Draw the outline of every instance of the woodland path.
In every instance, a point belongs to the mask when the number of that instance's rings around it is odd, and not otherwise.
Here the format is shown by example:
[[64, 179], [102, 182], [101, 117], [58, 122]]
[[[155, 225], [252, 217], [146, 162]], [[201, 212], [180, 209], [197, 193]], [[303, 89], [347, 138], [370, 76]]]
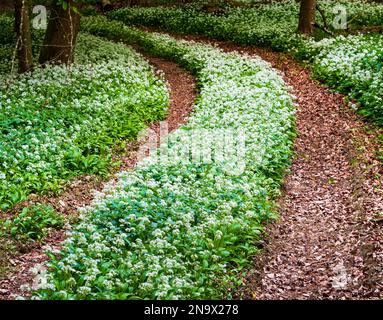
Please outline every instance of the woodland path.
[[[0, 278], [0, 300], [5, 300], [14, 299], [18, 296], [28, 297], [29, 293], [23, 286], [31, 286], [36, 276], [36, 272], [41, 272], [38, 267], [48, 259], [45, 252], [47, 245], [57, 250], [60, 248], [60, 244], [65, 238], [65, 231], [61, 230], [50, 235], [45, 241], [45, 245], [35, 244], [31, 247], [24, 249], [26, 252], [10, 258], [10, 270], [5, 277]], [[157, 72], [161, 73], [166, 81], [170, 94], [170, 104], [166, 119], [169, 132], [174, 130], [187, 121], [187, 118], [192, 109], [196, 94], [196, 87], [194, 77], [176, 64], [166, 60], [146, 55], [143, 56], [153, 65]], [[76, 179], [69, 184], [64, 192], [59, 196], [54, 198], [45, 196], [39, 197], [30, 201], [50, 204], [59, 212], [68, 216], [76, 216], [77, 208], [91, 204], [95, 190], [101, 191], [105, 181], [100, 181], [88, 176]], [[126, 154], [120, 158], [122, 164], [118, 171], [129, 170], [135, 166], [137, 159], [137, 151], [142, 141], [132, 141], [127, 144]], [[148, 127], [156, 134], [157, 141], [159, 141], [160, 125], [157, 121]], [[31, 202], [26, 202], [14, 209], [19, 210], [21, 206], [27, 205]]]
[[250, 269], [242, 287], [237, 294], [238, 298], [261, 299], [370, 299], [382, 297], [383, 291], [383, 172], [382, 163], [375, 157], [376, 143], [376, 134], [365, 131], [365, 123], [357, 117], [344, 100], [344, 95], [331, 92], [329, 88], [312, 79], [309, 71], [285, 55], [264, 49], [251, 47], [240, 47], [230, 43], [210, 40], [201, 37], [183, 36], [183, 39], [206, 42], [217, 46], [228, 52], [235, 51], [248, 55], [258, 55], [280, 71], [286, 83], [292, 87], [292, 93], [297, 99], [297, 127], [298, 135], [295, 141], [295, 155], [292, 166], [284, 184], [283, 196], [279, 200], [280, 219], [268, 227], [268, 237], [264, 253], [255, 258], [254, 268]]
[[[225, 42], [211, 41], [201, 37], [183, 36], [183, 39], [213, 43], [226, 51], [237, 51], [243, 54], [259, 56], [281, 72], [286, 83], [292, 87], [292, 94], [297, 97], [297, 126], [298, 136], [295, 142], [295, 157], [284, 184], [283, 194], [279, 201], [280, 219], [267, 227], [268, 238], [264, 245], [263, 253], [256, 257], [244, 280], [244, 284], [237, 292], [237, 298], [264, 299], [332, 299], [379, 298], [383, 293], [383, 227], [381, 214], [383, 210], [383, 172], [381, 163], [375, 157], [375, 133], [369, 133], [364, 129], [365, 125], [346, 104], [342, 95], [334, 93], [311, 78], [310, 72], [283, 54], [252, 47], [239, 47]], [[171, 131], [185, 121], [195, 97], [195, 83], [192, 77], [174, 64], [160, 59], [148, 57], [152, 64], [163, 71], [171, 89], [172, 104], [168, 120]], [[21, 282], [16, 273], [15, 280], [0, 281], [0, 289], [7, 283], [6, 294], [1, 298], [13, 296], [21, 290], [15, 290]], [[30, 275], [26, 276], [28, 267], [39, 261], [26, 258], [27, 262], [23, 268], [24, 282]], [[124, 159], [128, 169], [135, 164], [133, 159]], [[159, 125], [155, 124], [151, 127], [157, 132]]]

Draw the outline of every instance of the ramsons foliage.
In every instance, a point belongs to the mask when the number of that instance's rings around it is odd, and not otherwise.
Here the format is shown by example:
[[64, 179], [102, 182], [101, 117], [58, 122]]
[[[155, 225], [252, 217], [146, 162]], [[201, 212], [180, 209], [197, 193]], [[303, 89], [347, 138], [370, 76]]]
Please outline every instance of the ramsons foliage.
[[[101, 18], [91, 18], [82, 27], [96, 34], [120, 38], [129, 43], [138, 43], [151, 54], [173, 59], [193, 72], [198, 78], [200, 95], [188, 123], [171, 134], [154, 155], [139, 163], [134, 171], [121, 173], [119, 181], [107, 187], [83, 214], [82, 220], [71, 232], [58, 259], [52, 255], [47, 282], [36, 294], [41, 299], [127, 299], [142, 298], [161, 299], [194, 298], [217, 298], [227, 295], [227, 288], [236, 284], [236, 273], [247, 264], [257, 251], [254, 242], [262, 232], [262, 223], [274, 217], [273, 199], [278, 193], [279, 186], [292, 152], [292, 142], [294, 135], [294, 109], [291, 97], [280, 75], [263, 61], [224, 53], [210, 46], [191, 44], [158, 34], [147, 34]], [[243, 172], [234, 175], [237, 164], [232, 157], [221, 160], [216, 155], [213, 162], [194, 161], [185, 148], [192, 148], [190, 134], [196, 130], [207, 130], [211, 133], [204, 136], [204, 143], [212, 146], [214, 134], [222, 135], [227, 130], [244, 134], [246, 143]], [[168, 154], [167, 161], [160, 160], [163, 154]]]

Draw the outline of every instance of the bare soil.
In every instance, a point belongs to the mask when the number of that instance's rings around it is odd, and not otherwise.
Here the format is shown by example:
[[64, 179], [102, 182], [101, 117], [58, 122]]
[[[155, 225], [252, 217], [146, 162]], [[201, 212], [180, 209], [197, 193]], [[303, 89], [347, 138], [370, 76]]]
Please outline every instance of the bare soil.
[[259, 299], [382, 299], [383, 288], [383, 164], [377, 159], [376, 152], [381, 147], [377, 142], [377, 135], [382, 133], [381, 129], [371, 127], [366, 130], [366, 123], [351, 110], [341, 94], [331, 92], [329, 88], [312, 79], [310, 72], [286, 55], [269, 50], [251, 47], [240, 47], [227, 42], [211, 41], [200, 37], [186, 36], [188, 40], [208, 42], [221, 48], [226, 51], [237, 51], [243, 54], [259, 56], [281, 72], [286, 83], [292, 87], [292, 94], [297, 97], [297, 126], [298, 136], [295, 142], [295, 159], [283, 187], [284, 193], [279, 202], [280, 219], [268, 227], [268, 241], [263, 254], [255, 258], [254, 268], [249, 270], [242, 287], [237, 294], [237, 298]]
[[[312, 78], [310, 71], [286, 55], [267, 49], [245, 46], [239, 46], [229, 42], [212, 40], [199, 36], [170, 34], [174, 37], [186, 40], [211, 44], [229, 52], [235, 51], [248, 56], [259, 56], [280, 71], [287, 85], [291, 86], [293, 95], [297, 98], [297, 117], [296, 122], [298, 134], [294, 146], [295, 155], [292, 166], [283, 186], [283, 196], [278, 200], [280, 219], [267, 227], [263, 253], [254, 258], [253, 267], [249, 269], [241, 287], [236, 294], [237, 298], [268, 300], [273, 299], [381, 299], [383, 295], [383, 168], [382, 163], [377, 157], [377, 151], [383, 149], [377, 138], [383, 130], [369, 125], [353, 111], [346, 102], [344, 95], [336, 93]], [[146, 27], [142, 29], [150, 32], [157, 30]]]

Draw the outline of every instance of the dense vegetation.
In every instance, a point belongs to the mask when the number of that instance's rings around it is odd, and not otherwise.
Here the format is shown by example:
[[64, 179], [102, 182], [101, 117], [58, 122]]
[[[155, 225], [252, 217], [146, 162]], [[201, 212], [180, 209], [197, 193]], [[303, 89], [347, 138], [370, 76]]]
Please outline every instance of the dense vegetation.
[[[297, 33], [299, 5], [296, 1], [291, 0], [283, 2], [267, 4], [253, 8], [236, 8], [228, 9], [224, 15], [216, 15], [207, 13], [192, 6], [188, 8], [168, 8], [164, 7], [142, 8], [126, 8], [111, 12], [108, 17], [122, 21], [129, 25], [141, 25], [159, 28], [166, 31], [188, 34], [198, 34], [221, 40], [229, 40], [241, 45], [253, 45], [272, 48], [279, 51], [289, 52], [300, 59], [310, 59], [309, 42]], [[374, 4], [364, 4], [360, 2], [338, 1], [321, 1], [320, 4], [326, 14], [326, 20], [330, 27], [334, 19], [333, 6], [340, 3], [347, 8], [348, 18], [351, 22], [350, 28], [372, 25], [379, 25], [383, 20], [383, 13], [382, 6]], [[329, 35], [318, 32], [317, 37], [321, 38]], [[317, 21], [321, 23], [321, 17], [318, 12]]]
[[336, 88], [349, 96], [359, 102], [359, 109], [361, 114], [372, 119], [379, 124], [383, 126], [383, 36], [378, 34], [362, 35], [343, 37], [339, 37], [329, 40], [325, 40], [317, 44], [321, 49], [319, 54], [315, 58], [313, 65], [315, 75], [331, 86]]
[[[246, 265], [250, 256], [256, 252], [254, 241], [260, 234], [263, 222], [274, 216], [272, 200], [278, 193], [279, 184], [290, 158], [294, 129], [293, 104], [281, 77], [263, 61], [224, 53], [210, 46], [190, 44], [159, 34], [149, 34], [124, 27], [117, 23], [109, 23], [104, 19], [91, 19], [83, 26], [86, 30], [112, 37], [118, 36], [128, 43], [138, 43], [150, 53], [175, 60], [196, 74], [200, 87], [200, 94], [189, 123], [174, 132], [160, 148], [158, 153], [141, 162], [134, 172], [123, 172], [117, 185], [110, 185], [86, 212], [81, 222], [71, 233], [58, 260], [53, 259], [47, 285], [37, 293], [40, 298], [68, 299], [79, 298], [83, 299], [180, 298], [217, 298], [225, 294], [225, 288], [234, 285], [236, 272]], [[220, 158], [215, 139], [229, 132], [245, 132], [245, 159], [235, 158], [236, 152], [228, 158]], [[203, 139], [210, 139], [208, 145], [213, 147], [214, 161], [192, 161], [193, 134], [199, 130], [211, 130], [210, 135], [204, 134]], [[241, 167], [241, 161], [245, 161], [242, 172], [235, 172], [236, 168]]]
[[[69, 231], [60, 251], [49, 252], [48, 272], [31, 294], [37, 299], [198, 299], [232, 298], [231, 289], [240, 284], [239, 275], [259, 250], [256, 242], [262, 239], [265, 223], [278, 217], [276, 201], [293, 155], [293, 145], [296, 134], [294, 98], [280, 73], [263, 60], [238, 53], [226, 53], [213, 46], [178, 40], [169, 35], [140, 30], [144, 26], [171, 33], [192, 34], [231, 42], [240, 45], [259, 46], [286, 53], [311, 69], [313, 77], [346, 94], [363, 117], [383, 126], [383, 35], [369, 32], [383, 23], [383, 5], [353, 1], [318, 1], [324, 16], [317, 12], [314, 37], [297, 33], [299, 4], [292, 0], [252, 6], [257, 0], [238, 0], [242, 5], [231, 5], [224, 1], [216, 1], [220, 10], [209, 12], [204, 1], [177, 7], [128, 8], [112, 11], [102, 17], [93, 6], [98, 0], [86, 0], [89, 17], [82, 16], [74, 57], [64, 64], [53, 60], [46, 65], [38, 59], [46, 31], [31, 30], [32, 67], [23, 71], [17, 68], [19, 42], [14, 31], [14, 16], [0, 13], [0, 252], [0, 276], [9, 269], [9, 258], [15, 251], [43, 243], [52, 230], [67, 226]], [[65, 216], [39, 199], [25, 202], [31, 194], [57, 195], [68, 182], [83, 175], [99, 175], [105, 178], [117, 164], [116, 157], [125, 151], [126, 142], [136, 139], [139, 133], [151, 123], [165, 118], [170, 101], [169, 88], [144, 57], [135, 51], [136, 46], [151, 55], [173, 61], [195, 75], [198, 95], [188, 122], [170, 134], [150, 156], [140, 161], [133, 170], [118, 173], [89, 206], [78, 210], [81, 216]], [[332, 26], [334, 4], [342, 4], [347, 8], [348, 30], [335, 30]], [[64, 17], [68, 2], [60, 0], [56, 7]], [[329, 188], [338, 183], [331, 175], [328, 179]], [[298, 172], [300, 182], [306, 169]], [[157, 0], [165, 5], [173, 1]]]
[[31, 73], [27, 73], [12, 79], [4, 79], [0, 84], [0, 127], [2, 134], [0, 150], [0, 209], [6, 209], [23, 200], [32, 192], [58, 191], [64, 181], [82, 174], [107, 174], [111, 160], [111, 148], [133, 138], [149, 123], [164, 117], [168, 104], [168, 94], [164, 82], [155, 76], [152, 69], [141, 57], [125, 46], [110, 43], [89, 35], [81, 35], [76, 50], [76, 64], [69, 68], [64, 66], [48, 66], [43, 69], [37, 68]]
[[64, 220], [63, 216], [56, 212], [51, 206], [40, 204], [36, 204], [28, 207], [25, 207], [12, 218], [2, 221], [0, 219], [0, 236], [3, 238], [2, 241], [6, 238], [11, 238], [17, 241], [27, 243], [30, 241], [42, 241], [49, 233], [53, 229], [58, 229], [64, 226]]
[[[286, 2], [268, 4], [253, 8], [236, 8], [228, 9], [225, 15], [220, 16], [203, 12], [193, 5], [188, 8], [126, 8], [111, 12], [109, 18], [121, 21], [128, 25], [155, 27], [167, 31], [179, 33], [202, 35], [221, 40], [229, 40], [242, 45], [257, 45], [288, 53], [299, 60], [307, 60], [311, 62], [316, 76], [330, 85], [347, 94], [358, 102], [358, 108], [363, 115], [382, 125], [382, 99], [383, 91], [382, 87], [383, 71], [381, 67], [382, 63], [382, 38], [379, 34], [374, 36], [362, 35], [345, 37], [341, 35], [333, 38], [319, 31], [314, 39], [308, 39], [296, 33], [299, 5], [294, 1], [284, 1]], [[341, 4], [347, 9], [349, 23], [348, 28], [353, 29], [369, 26], [381, 25], [383, 18], [383, 5], [355, 2], [321, 1], [320, 5], [325, 13], [327, 24], [334, 20], [333, 6]], [[318, 12], [317, 21], [321, 21], [321, 17]]]

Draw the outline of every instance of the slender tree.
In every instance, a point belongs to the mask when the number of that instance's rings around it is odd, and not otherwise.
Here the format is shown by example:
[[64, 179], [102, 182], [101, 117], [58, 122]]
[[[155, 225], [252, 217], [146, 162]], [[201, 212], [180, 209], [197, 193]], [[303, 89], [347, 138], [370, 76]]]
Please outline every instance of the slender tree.
[[301, 0], [299, 19], [298, 31], [303, 34], [307, 36], [313, 35], [312, 34], [314, 29], [315, 19], [316, 0]]
[[39, 61], [42, 65], [48, 62], [56, 64], [69, 64], [73, 62], [75, 45], [80, 24], [80, 15], [75, 7], [74, 0], [67, 0], [59, 2], [54, 1], [50, 9], [51, 11], [43, 46], [40, 53]]
[[33, 68], [33, 64], [32, 45], [30, 28], [29, 11], [29, 4], [28, 0], [14, 0], [15, 14], [15, 29], [17, 36], [17, 52], [19, 64], [19, 72], [23, 73], [32, 69]]

